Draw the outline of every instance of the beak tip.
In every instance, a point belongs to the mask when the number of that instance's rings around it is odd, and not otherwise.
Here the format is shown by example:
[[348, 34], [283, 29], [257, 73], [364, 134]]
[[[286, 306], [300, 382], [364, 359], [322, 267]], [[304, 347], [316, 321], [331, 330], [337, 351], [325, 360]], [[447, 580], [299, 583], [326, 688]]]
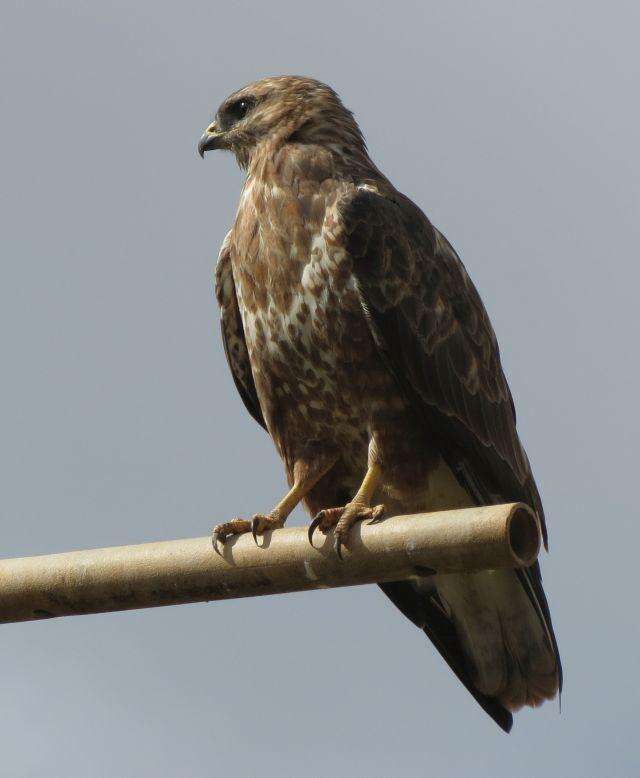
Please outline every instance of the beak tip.
[[216, 130], [215, 125], [211, 125], [204, 133], [199, 140], [197, 147], [197, 151], [201, 158], [204, 158], [205, 152], [222, 147], [219, 140], [220, 133]]

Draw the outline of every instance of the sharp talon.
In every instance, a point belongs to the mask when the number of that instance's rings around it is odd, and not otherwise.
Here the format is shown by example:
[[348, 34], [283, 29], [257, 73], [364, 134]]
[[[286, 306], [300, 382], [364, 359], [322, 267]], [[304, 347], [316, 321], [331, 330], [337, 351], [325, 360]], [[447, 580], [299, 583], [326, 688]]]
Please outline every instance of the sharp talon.
[[334, 549], [338, 557], [341, 561], [343, 561], [342, 550], [342, 541], [340, 537], [336, 535], [334, 542]]
[[219, 540], [223, 544], [225, 543], [224, 542], [220, 537], [219, 533], [215, 530], [212, 534], [212, 544], [213, 548], [216, 553], [221, 554], [217, 544]]
[[372, 512], [372, 517], [368, 524], [371, 525], [377, 523], [384, 518], [384, 506], [376, 506]]
[[308, 529], [308, 539], [311, 546], [313, 547], [313, 534], [316, 529], [319, 525], [323, 517], [323, 511], [320, 511], [314, 518], [311, 523]]
[[258, 544], [257, 535], [258, 523], [256, 519], [253, 519], [251, 527], [252, 536], [257, 547]]

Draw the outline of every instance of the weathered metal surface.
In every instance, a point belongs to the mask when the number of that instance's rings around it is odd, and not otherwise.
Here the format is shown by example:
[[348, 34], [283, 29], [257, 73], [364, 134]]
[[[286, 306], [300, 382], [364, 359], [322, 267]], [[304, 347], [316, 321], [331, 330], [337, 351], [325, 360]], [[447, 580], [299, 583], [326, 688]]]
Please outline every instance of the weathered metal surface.
[[540, 527], [532, 510], [520, 503], [388, 518], [375, 524], [355, 525], [341, 563], [333, 550], [333, 535], [313, 537], [317, 548], [309, 546], [306, 527], [281, 528], [259, 538], [260, 546], [256, 546], [250, 534], [232, 538], [216, 554], [208, 537], [79, 551], [43, 556], [0, 560], [0, 623], [252, 596], [399, 580], [427, 574], [523, 566], [533, 563], [540, 548]]

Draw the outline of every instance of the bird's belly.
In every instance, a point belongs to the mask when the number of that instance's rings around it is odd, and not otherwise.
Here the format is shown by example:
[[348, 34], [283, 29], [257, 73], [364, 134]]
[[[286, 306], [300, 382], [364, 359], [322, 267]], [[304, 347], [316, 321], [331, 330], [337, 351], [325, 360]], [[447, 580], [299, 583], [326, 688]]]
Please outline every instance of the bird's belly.
[[266, 425], [290, 473], [298, 455], [308, 455], [309, 446], [319, 445], [323, 451], [333, 449], [339, 453], [341, 468], [352, 489], [362, 477], [367, 464], [369, 443], [374, 439], [385, 470], [385, 493], [394, 497], [398, 508], [409, 507], [404, 495], [415, 495], [426, 488], [428, 473], [441, 460], [431, 448], [423, 426], [383, 360], [366, 321], [350, 265], [341, 250], [333, 250], [321, 232], [310, 241], [311, 254], [300, 264], [285, 256], [256, 256], [253, 266], [237, 262], [234, 272], [239, 303], [255, 386]]
[[383, 382], [388, 395], [389, 387], [386, 372], [378, 362], [366, 323], [360, 312], [345, 299], [339, 307], [326, 299], [313, 299], [302, 289], [295, 293], [288, 311], [279, 311], [271, 304], [266, 312], [258, 311], [248, 317], [245, 328], [258, 396], [267, 424], [274, 438], [290, 427], [302, 434], [316, 439], [329, 440], [340, 446], [366, 446], [368, 424], [377, 388]]
[[302, 288], [294, 293], [288, 311], [280, 312], [272, 305], [265, 311], [258, 311], [247, 317], [245, 327], [257, 391], [269, 431], [282, 455], [295, 459], [295, 452], [312, 443], [337, 449], [347, 472], [351, 474], [354, 483], [361, 478], [366, 467], [369, 443], [374, 436], [385, 467], [385, 491], [397, 506], [408, 505], [403, 494], [415, 495], [427, 488], [427, 475], [438, 457], [429, 447], [423, 428], [418, 422], [410, 405], [383, 361], [374, 342], [354, 288], [348, 286], [339, 297], [328, 290], [311, 300], [308, 289]]

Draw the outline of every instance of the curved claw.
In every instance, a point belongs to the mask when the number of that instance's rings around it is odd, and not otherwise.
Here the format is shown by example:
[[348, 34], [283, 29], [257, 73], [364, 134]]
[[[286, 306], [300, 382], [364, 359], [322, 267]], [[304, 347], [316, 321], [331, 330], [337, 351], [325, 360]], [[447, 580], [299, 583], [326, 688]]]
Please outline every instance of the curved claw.
[[214, 530], [211, 537], [212, 541], [212, 545], [215, 552], [221, 555], [221, 553], [217, 545], [219, 540], [224, 546], [224, 540], [220, 537], [220, 533]]
[[341, 561], [343, 561], [342, 550], [343, 545], [342, 538], [336, 534], [334, 542], [334, 550]]
[[258, 525], [258, 521], [255, 517], [251, 523], [251, 533], [255, 543], [257, 547], [258, 545], [257, 535]]
[[311, 523], [308, 529], [308, 539], [311, 546], [313, 547], [313, 534], [321, 522], [323, 517], [323, 511], [320, 511], [314, 518]]

